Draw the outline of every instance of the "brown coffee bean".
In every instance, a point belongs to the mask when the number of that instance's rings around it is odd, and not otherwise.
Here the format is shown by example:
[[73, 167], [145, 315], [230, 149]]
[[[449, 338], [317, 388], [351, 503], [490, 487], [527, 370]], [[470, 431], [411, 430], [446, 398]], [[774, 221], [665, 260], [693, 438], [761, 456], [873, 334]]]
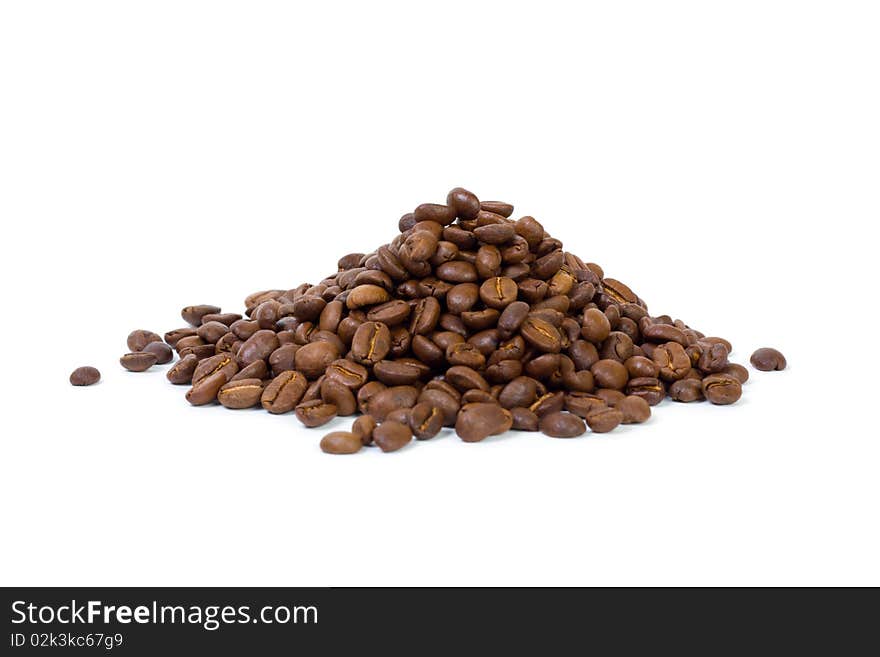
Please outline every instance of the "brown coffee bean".
[[564, 409], [582, 418], [586, 418], [589, 413], [599, 408], [605, 407], [607, 405], [603, 399], [596, 395], [588, 393], [570, 393], [564, 397]]
[[371, 366], [385, 358], [391, 349], [391, 336], [388, 326], [380, 322], [365, 322], [359, 326], [354, 335], [351, 347], [352, 358], [359, 363]]
[[702, 352], [697, 364], [698, 368], [705, 373], [712, 373], [721, 372], [728, 366], [728, 352], [725, 346], [719, 343], [715, 343], [707, 346]]
[[675, 342], [668, 342], [656, 348], [653, 353], [653, 360], [660, 370], [660, 378], [669, 381], [674, 381], [683, 378], [691, 368], [691, 361], [684, 348], [679, 344]]
[[480, 205], [481, 210], [499, 215], [505, 218], [510, 217], [514, 209], [514, 206], [508, 203], [497, 201], [482, 201]]
[[615, 408], [604, 407], [595, 409], [586, 416], [586, 422], [590, 429], [595, 433], [603, 433], [610, 432], [622, 423], [623, 419], [623, 415], [621, 411]]
[[620, 390], [624, 389], [629, 379], [628, 371], [622, 363], [616, 360], [608, 359], [603, 359], [595, 363], [590, 370], [593, 375], [595, 382], [599, 387]]
[[286, 413], [294, 409], [301, 401], [308, 386], [308, 382], [304, 375], [296, 371], [284, 371], [277, 376], [266, 386], [261, 395], [261, 406], [271, 413], [276, 414]]
[[742, 389], [740, 382], [735, 378], [729, 375], [721, 374], [712, 374], [703, 379], [702, 385], [705, 397], [712, 403], [718, 405], [726, 405], [734, 403], [741, 397]]
[[200, 362], [195, 355], [189, 354], [176, 363], [167, 371], [166, 376], [169, 381], [173, 384], [191, 384], [194, 371]]
[[657, 377], [659, 374], [659, 368], [654, 361], [642, 356], [631, 356], [624, 363], [630, 378], [651, 377]]
[[246, 366], [257, 360], [266, 360], [280, 345], [278, 338], [275, 332], [271, 330], [262, 329], [257, 331], [246, 340], [238, 351], [236, 358], [240, 366]]
[[435, 437], [440, 431], [444, 424], [444, 414], [442, 410], [426, 402], [420, 402], [410, 409], [409, 418], [409, 424], [414, 436], [419, 440], [426, 440]]
[[699, 401], [704, 399], [702, 380], [687, 378], [673, 382], [669, 387], [668, 393], [672, 400], [682, 402], [688, 402]]
[[439, 301], [432, 297], [427, 297], [419, 301], [412, 313], [410, 332], [414, 335], [424, 335], [430, 333], [437, 325], [441, 312], [441, 307]]
[[494, 277], [486, 280], [479, 289], [479, 294], [480, 298], [488, 307], [501, 310], [517, 300], [518, 288], [516, 284], [512, 279], [505, 277]]
[[130, 352], [140, 352], [149, 344], [153, 342], [161, 342], [164, 340], [159, 335], [151, 331], [139, 329], [131, 332], [127, 338], [127, 345]]
[[198, 364], [195, 368], [192, 375], [192, 382], [194, 385], [211, 375], [217, 372], [223, 372], [225, 379], [224, 383], [229, 381], [239, 370], [238, 366], [234, 359], [227, 353], [215, 355], [202, 360]]
[[392, 411], [401, 408], [410, 408], [415, 405], [419, 394], [418, 390], [411, 386], [394, 386], [379, 391], [368, 399], [361, 410], [373, 416], [377, 422], [383, 422]]
[[781, 352], [773, 348], [764, 347], [755, 351], [750, 358], [751, 365], [761, 371], [777, 371], [785, 369], [787, 363], [785, 358]]
[[186, 337], [192, 337], [197, 335], [195, 328], [182, 328], [180, 329], [175, 329], [164, 334], [164, 341], [173, 348], [175, 348], [179, 340]]
[[539, 430], [539, 420], [538, 416], [527, 408], [519, 407], [509, 409], [512, 417], [512, 429], [524, 431], [534, 432]]
[[322, 439], [320, 443], [320, 447], [323, 452], [330, 454], [352, 454], [358, 452], [363, 445], [359, 436], [351, 432], [337, 431], [326, 434]]
[[373, 432], [377, 425], [376, 421], [371, 415], [362, 415], [354, 421], [351, 431], [354, 435], [358, 436], [361, 442], [364, 446], [371, 445], [373, 441]]
[[455, 213], [457, 218], [463, 220], [472, 220], [476, 218], [481, 208], [479, 199], [471, 192], [460, 187], [456, 187], [448, 193], [446, 203]]
[[440, 410], [443, 416], [443, 426], [453, 426], [460, 408], [460, 403], [458, 399], [451, 394], [440, 389], [430, 389], [426, 387], [419, 395], [417, 400], [419, 404], [427, 404]]
[[530, 405], [528, 408], [540, 418], [546, 415], [564, 410], [565, 402], [565, 395], [561, 392], [548, 392], [539, 396], [537, 400]]
[[749, 371], [743, 366], [736, 363], [729, 363], [720, 373], [726, 374], [732, 376], [738, 380], [741, 384], [745, 384], [749, 379]]
[[444, 226], [451, 224], [455, 220], [457, 210], [450, 206], [430, 203], [425, 203], [418, 206], [413, 213], [416, 222], [427, 221], [432, 221]]
[[98, 383], [101, 377], [99, 370], [90, 366], [84, 366], [76, 368], [70, 375], [69, 380], [70, 384], [74, 386], [89, 386]]
[[435, 275], [440, 279], [452, 283], [463, 283], [474, 282], [479, 278], [474, 264], [459, 260], [444, 263], [438, 266], [435, 271]]
[[617, 402], [614, 406], [622, 415], [622, 423], [627, 424], [642, 423], [648, 420], [651, 415], [650, 405], [643, 398], [630, 395]]
[[373, 430], [373, 442], [384, 452], [392, 452], [400, 449], [410, 443], [413, 437], [412, 431], [408, 425], [397, 421], [389, 420], [382, 423]]
[[357, 410], [357, 403], [354, 394], [350, 388], [337, 380], [328, 377], [324, 377], [320, 387], [320, 396], [323, 401], [336, 407], [337, 416], [349, 416], [355, 414]]
[[205, 315], [220, 313], [221, 311], [220, 307], [203, 304], [199, 305], [187, 306], [181, 310], [181, 315], [184, 320], [185, 321], [194, 326], [200, 326], [202, 319]]
[[383, 288], [376, 285], [359, 285], [350, 292], [346, 299], [346, 304], [349, 309], [353, 309], [380, 304], [388, 301], [390, 297], [388, 291]]
[[228, 382], [226, 374], [223, 370], [218, 370], [203, 378], [194, 384], [186, 394], [186, 399], [193, 405], [197, 406], [206, 404], [215, 400], [220, 389], [224, 385]]
[[145, 346], [142, 351], [145, 353], [151, 353], [156, 356], [156, 364], [166, 364], [172, 360], [174, 355], [171, 347], [162, 341], [154, 341]]
[[574, 414], [560, 411], [547, 414], [540, 421], [540, 430], [545, 434], [552, 437], [567, 438], [580, 436], [586, 432], [586, 426], [581, 418]]
[[542, 352], [557, 353], [562, 349], [562, 340], [559, 331], [549, 322], [544, 319], [531, 315], [525, 319], [520, 329], [520, 333], [528, 344]]
[[596, 308], [588, 308], [584, 313], [582, 321], [582, 328], [581, 332], [584, 339], [595, 344], [599, 344], [607, 338], [611, 330], [611, 326], [606, 314]]
[[335, 405], [327, 403], [320, 399], [314, 399], [314, 400], [303, 402], [296, 406], [295, 410], [295, 414], [302, 424], [311, 428], [317, 427], [327, 423], [337, 415], [337, 409]]
[[463, 366], [453, 366], [448, 369], [445, 376], [446, 380], [456, 388], [463, 392], [470, 389], [478, 389], [488, 391], [490, 386], [486, 380], [476, 371], [469, 367]]
[[234, 409], [241, 409], [250, 408], [257, 405], [260, 401], [263, 390], [262, 382], [258, 379], [242, 379], [227, 383], [221, 387], [217, 395], [218, 401], [227, 408]]
[[309, 379], [314, 379], [324, 374], [325, 370], [331, 363], [339, 358], [339, 351], [335, 344], [328, 342], [318, 341], [303, 346], [295, 353], [295, 368]]
[[626, 388], [626, 394], [638, 396], [644, 399], [651, 406], [658, 404], [666, 397], [666, 391], [662, 383], [657, 377], [640, 377], [629, 381]]
[[197, 335], [206, 343], [215, 344], [225, 335], [231, 331], [228, 325], [215, 321], [210, 321], [202, 324], [197, 330]]
[[154, 365], [157, 361], [156, 355], [152, 353], [142, 352], [124, 354], [120, 359], [120, 364], [126, 369], [133, 372], [141, 372], [145, 371]]
[[494, 403], [475, 403], [473, 404], [465, 404], [460, 410], [456, 419], [455, 428], [457, 434], [464, 442], [478, 442], [491, 435], [497, 435], [503, 433], [512, 427], [513, 420], [511, 412]]

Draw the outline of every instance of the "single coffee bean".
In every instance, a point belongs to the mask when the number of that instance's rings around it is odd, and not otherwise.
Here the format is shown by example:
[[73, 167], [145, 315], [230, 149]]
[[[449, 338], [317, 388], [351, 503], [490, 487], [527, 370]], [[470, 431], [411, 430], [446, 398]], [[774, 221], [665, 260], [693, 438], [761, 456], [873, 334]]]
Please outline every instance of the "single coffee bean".
[[617, 402], [614, 406], [622, 415], [622, 423], [627, 424], [642, 423], [648, 420], [651, 415], [650, 405], [641, 397], [630, 395]]
[[[296, 354], [301, 347], [293, 343], [288, 343], [280, 346], [271, 353], [268, 359], [268, 364], [273, 376], [277, 376], [281, 372], [295, 369], [295, 360]], [[267, 363], [263, 360], [258, 360], [250, 365], [257, 363]]]
[[203, 316], [210, 314], [216, 314], [222, 312], [220, 307], [203, 304], [199, 305], [187, 306], [181, 310], [181, 315], [184, 320], [185, 321], [194, 326], [200, 326]]
[[765, 371], [784, 370], [787, 364], [786, 360], [781, 352], [773, 348], [764, 347], [755, 351], [750, 358], [751, 365], [761, 371]]
[[229, 326], [216, 321], [210, 321], [202, 324], [197, 330], [197, 335], [206, 343], [216, 344], [223, 336], [230, 332]]
[[397, 451], [411, 442], [413, 435], [410, 427], [406, 424], [392, 420], [383, 422], [373, 430], [373, 442], [384, 452], [390, 452]]
[[124, 354], [120, 359], [120, 364], [126, 369], [133, 372], [141, 372], [145, 371], [154, 365], [157, 361], [156, 355], [152, 353], [142, 352]]
[[349, 309], [353, 309], [380, 304], [388, 301], [390, 297], [388, 291], [381, 287], [374, 285], [359, 285], [351, 291], [346, 299], [346, 304]]
[[230, 354], [217, 354], [208, 358], [201, 360], [195, 368], [192, 375], [192, 382], [194, 385], [198, 383], [203, 379], [219, 371], [224, 373], [226, 381], [224, 383], [228, 381], [237, 373], [239, 369], [237, 364]]
[[262, 329], [257, 331], [243, 343], [236, 356], [239, 365], [243, 367], [248, 365], [257, 360], [266, 360], [280, 345], [277, 335], [273, 330]]
[[236, 321], [242, 319], [242, 315], [237, 313], [213, 313], [204, 315], [201, 320], [202, 325], [213, 322], [217, 322], [227, 326], [227, 327]]
[[456, 187], [448, 193], [446, 203], [455, 213], [457, 218], [463, 220], [472, 220], [476, 218], [480, 211], [480, 202], [476, 195], [469, 191], [459, 187]]
[[728, 352], [725, 346], [719, 343], [715, 343], [702, 350], [702, 352], [697, 364], [698, 368], [705, 373], [713, 373], [722, 372], [728, 364]]
[[411, 312], [411, 306], [403, 300], [392, 300], [385, 303], [373, 307], [367, 312], [367, 319], [371, 322], [378, 322], [383, 323], [389, 327], [396, 327], [407, 320]]
[[626, 394], [638, 396], [644, 399], [651, 406], [658, 404], [666, 397], [666, 391], [664, 385], [657, 377], [641, 377], [630, 380], [627, 384]]
[[528, 407], [535, 401], [537, 394], [537, 382], [532, 378], [525, 376], [521, 376], [514, 379], [504, 387], [499, 397], [499, 402], [502, 407], [509, 409], [517, 407]]
[[429, 403], [423, 402], [419, 402], [410, 410], [409, 423], [414, 436], [419, 440], [426, 440], [435, 437], [444, 425], [444, 414], [442, 410], [433, 406]]
[[453, 366], [448, 369], [445, 376], [446, 380], [456, 388], [463, 392], [472, 389], [478, 389], [488, 391], [490, 386], [486, 380], [476, 371], [470, 367], [462, 366]]
[[520, 332], [523, 338], [533, 347], [542, 352], [557, 353], [562, 349], [562, 340], [559, 331], [550, 323], [544, 319], [539, 318], [532, 315], [526, 318], [521, 327]]
[[139, 329], [131, 332], [127, 338], [127, 345], [130, 352], [140, 352], [149, 344], [153, 342], [161, 342], [164, 340], [159, 335], [151, 331]]
[[686, 402], [700, 401], [704, 399], [703, 386], [701, 380], [686, 378], [673, 382], [669, 387], [669, 397], [675, 401]]
[[478, 442], [491, 435], [497, 435], [503, 433], [512, 427], [513, 420], [511, 412], [494, 403], [475, 403], [464, 405], [459, 412], [455, 424], [456, 433], [464, 442]]
[[561, 392], [548, 392], [538, 397], [539, 398], [528, 407], [533, 412], [540, 418], [551, 413], [559, 412], [565, 407], [565, 394]]
[[273, 414], [282, 414], [293, 410], [301, 401], [308, 386], [308, 381], [302, 373], [295, 371], [284, 371], [274, 378], [264, 390], [261, 395], [261, 404], [263, 408]]
[[338, 416], [349, 416], [355, 414], [357, 410], [357, 403], [354, 394], [350, 388], [337, 380], [328, 377], [324, 377], [321, 384], [320, 391], [320, 395], [322, 400], [327, 403], [336, 406]]
[[183, 328], [179, 329], [175, 329], [164, 334], [164, 341], [173, 348], [175, 348], [179, 340], [186, 337], [192, 337], [197, 335], [196, 329], [192, 328]]
[[354, 421], [351, 431], [354, 435], [358, 436], [363, 446], [371, 445], [373, 442], [373, 432], [377, 425], [376, 420], [370, 415], [362, 415]]
[[719, 405], [726, 405], [734, 403], [741, 397], [742, 389], [740, 382], [735, 378], [731, 376], [723, 374], [712, 374], [703, 379], [702, 385], [704, 395], [711, 403]]
[[539, 419], [537, 415], [527, 408], [521, 407], [516, 407], [509, 410], [512, 417], [512, 429], [533, 432], [539, 430]]
[[88, 386], [96, 384], [101, 378], [100, 372], [96, 368], [89, 366], [83, 366], [75, 369], [69, 376], [69, 382], [74, 386]]
[[310, 379], [314, 379], [324, 374], [326, 369], [331, 363], [339, 358], [340, 354], [338, 348], [333, 344], [329, 342], [320, 341], [308, 344], [300, 348], [295, 355], [295, 368]]
[[626, 394], [621, 390], [606, 388], [598, 388], [594, 394], [604, 401], [607, 406], [612, 407], [625, 398]]
[[624, 363], [630, 378], [651, 377], [657, 377], [659, 374], [659, 368], [654, 361], [642, 356], [631, 356]]
[[373, 416], [377, 422], [383, 422], [392, 411], [401, 408], [410, 408], [415, 405], [419, 394], [418, 390], [412, 386], [393, 386], [380, 391], [368, 399], [362, 410]]
[[570, 393], [564, 397], [564, 409], [582, 418], [586, 418], [587, 415], [595, 409], [604, 407], [607, 405], [603, 399], [596, 395], [588, 393]]
[[497, 201], [482, 201], [480, 205], [481, 210], [499, 215], [502, 217], [507, 218], [513, 213], [514, 206], [508, 203]]
[[369, 374], [366, 368], [350, 359], [338, 359], [328, 365], [326, 372], [328, 378], [336, 381], [354, 390], [356, 390], [366, 383], [369, 378]]
[[195, 355], [190, 354], [182, 358], [167, 371], [166, 378], [173, 384], [191, 384], [194, 372], [200, 361]]
[[595, 433], [603, 433], [610, 432], [622, 423], [623, 419], [623, 415], [621, 411], [615, 408], [604, 407], [596, 409], [586, 416], [586, 422], [590, 429]]
[[574, 414], [560, 411], [545, 415], [540, 421], [540, 430], [545, 434], [552, 437], [567, 438], [580, 436], [586, 432], [586, 426], [581, 418]]
[[429, 203], [425, 203], [418, 206], [414, 211], [414, 218], [416, 222], [427, 221], [432, 221], [444, 226], [451, 224], [455, 220], [457, 211], [452, 206]]
[[320, 399], [313, 400], [301, 403], [295, 408], [295, 414], [302, 424], [311, 428], [317, 427], [327, 423], [337, 415], [337, 409], [335, 405], [327, 403]]
[[609, 359], [604, 359], [595, 363], [590, 370], [593, 375], [595, 382], [599, 387], [620, 390], [624, 389], [628, 381], [629, 377], [626, 367], [620, 361]]
[[320, 443], [320, 447], [323, 452], [330, 454], [352, 454], [358, 452], [361, 448], [363, 444], [360, 437], [351, 432], [337, 431], [326, 434], [322, 439]]
[[232, 409], [241, 409], [250, 408], [257, 405], [260, 401], [263, 390], [262, 382], [258, 379], [240, 379], [242, 380], [232, 381], [222, 386], [218, 392], [217, 399], [224, 407]]
[[653, 353], [653, 360], [660, 370], [660, 378], [669, 381], [674, 381], [683, 378], [691, 368], [691, 361], [684, 348], [679, 344], [675, 342], [668, 342], [656, 348]]
[[360, 325], [355, 332], [351, 346], [352, 358], [357, 362], [364, 365], [371, 366], [385, 358], [391, 350], [391, 336], [388, 326], [380, 322], [369, 321]]
[[460, 406], [459, 400], [451, 394], [441, 389], [430, 389], [426, 387], [418, 396], [418, 403], [425, 403], [440, 410], [443, 416], [443, 426], [450, 427], [454, 425]]
[[193, 385], [186, 394], [186, 399], [193, 405], [197, 406], [207, 404], [215, 400], [220, 389], [224, 385], [229, 381], [224, 371], [218, 370], [196, 382]]
[[165, 364], [171, 361], [174, 355], [171, 347], [162, 341], [154, 341], [145, 346], [142, 351], [145, 353], [151, 353], [156, 356], [156, 364]]
[[720, 373], [726, 374], [732, 376], [738, 380], [741, 384], [745, 384], [749, 379], [749, 371], [743, 366], [736, 363], [729, 363]]
[[611, 326], [607, 317], [603, 312], [596, 308], [588, 308], [584, 313], [582, 321], [582, 335], [584, 339], [595, 344], [599, 344], [607, 338], [611, 330]]

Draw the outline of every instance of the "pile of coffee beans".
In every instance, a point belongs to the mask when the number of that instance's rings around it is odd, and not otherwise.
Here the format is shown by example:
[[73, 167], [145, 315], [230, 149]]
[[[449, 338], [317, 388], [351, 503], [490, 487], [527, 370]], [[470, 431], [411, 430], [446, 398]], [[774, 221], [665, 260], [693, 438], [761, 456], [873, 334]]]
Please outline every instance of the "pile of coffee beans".
[[[187, 306], [180, 313], [189, 326], [158, 335], [150, 331], [136, 330], [128, 336], [129, 352], [119, 360], [127, 370], [142, 371], [180, 356], [166, 374], [171, 383], [190, 386], [185, 396], [193, 406], [218, 403], [233, 410], [261, 406], [271, 414], [293, 413], [306, 427], [318, 427], [337, 417], [361, 413], [349, 431], [329, 432], [320, 443], [326, 453], [349, 454], [372, 444], [387, 452], [436, 436], [443, 427], [452, 427], [463, 441], [474, 442], [515, 429], [561, 438], [613, 431], [619, 425], [646, 422], [653, 407], [667, 397], [680, 402], [708, 401], [720, 405], [736, 403], [749, 376], [747, 369], [728, 360], [732, 345], [724, 338], [708, 336], [667, 315], [650, 315], [646, 303], [627, 285], [606, 275], [602, 268], [569, 252], [531, 215], [512, 220], [512, 204], [479, 200], [472, 192], [456, 187], [442, 204], [425, 203], [399, 219], [397, 237], [372, 252], [347, 254], [338, 261], [337, 270], [318, 283], [256, 292], [244, 299], [244, 314], [224, 313], [214, 305]], [[760, 349], [751, 359], [757, 369], [784, 369], [786, 359], [775, 349]]]

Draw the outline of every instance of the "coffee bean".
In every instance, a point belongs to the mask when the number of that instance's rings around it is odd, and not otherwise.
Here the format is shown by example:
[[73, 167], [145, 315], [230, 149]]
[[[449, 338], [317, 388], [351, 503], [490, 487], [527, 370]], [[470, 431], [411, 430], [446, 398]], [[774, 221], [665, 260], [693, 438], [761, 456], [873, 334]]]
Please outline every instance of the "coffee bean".
[[653, 353], [653, 359], [660, 371], [660, 378], [669, 381], [674, 381], [683, 378], [691, 368], [691, 361], [684, 348], [679, 344], [675, 342], [668, 342], [656, 348]]
[[621, 412], [622, 416], [622, 423], [627, 424], [642, 423], [648, 420], [651, 415], [650, 405], [641, 397], [630, 395], [614, 404], [614, 408]]
[[377, 422], [383, 422], [390, 413], [395, 410], [401, 408], [410, 408], [415, 405], [419, 394], [418, 390], [411, 386], [393, 386], [380, 391], [366, 401], [364, 410], [375, 418]]
[[513, 211], [514, 206], [508, 203], [497, 201], [484, 201], [480, 203], [480, 209], [484, 211], [499, 215], [505, 218], [510, 217]]
[[250, 408], [257, 405], [260, 401], [261, 396], [263, 392], [263, 387], [260, 379], [243, 379], [235, 381], [231, 381], [222, 386], [218, 393], [217, 398], [220, 403], [227, 408], [234, 409], [241, 409]]
[[141, 329], [133, 331], [128, 335], [127, 342], [128, 349], [133, 353], [142, 351], [149, 344], [153, 342], [161, 342], [164, 340], [159, 335], [151, 331]]
[[355, 309], [367, 306], [371, 306], [383, 303], [389, 300], [389, 293], [383, 288], [376, 285], [359, 285], [350, 292], [346, 299], [346, 304], [349, 309]]
[[443, 419], [443, 426], [450, 427], [454, 425], [460, 407], [460, 403], [452, 394], [439, 389], [430, 389], [426, 387], [419, 395], [417, 400], [419, 404], [424, 403], [438, 409], [442, 413]]
[[755, 351], [750, 358], [751, 365], [761, 371], [765, 371], [784, 370], [787, 364], [786, 360], [782, 353], [773, 348], [765, 347]]
[[540, 430], [545, 434], [552, 437], [567, 438], [580, 436], [586, 432], [586, 426], [581, 418], [571, 413], [563, 412], [560, 411], [547, 414], [540, 421]]
[[354, 421], [351, 432], [356, 435], [364, 446], [371, 445], [373, 442], [373, 432], [377, 425], [376, 420], [370, 415], [362, 415]]
[[526, 318], [521, 327], [520, 332], [523, 338], [533, 347], [542, 352], [558, 353], [562, 347], [562, 342], [560, 333], [553, 325], [544, 319], [539, 318], [532, 315]]
[[700, 401], [704, 399], [703, 386], [701, 380], [686, 378], [673, 382], [669, 387], [669, 397], [675, 401], [686, 402]]
[[77, 367], [70, 375], [69, 380], [72, 386], [88, 386], [96, 384], [101, 378], [100, 372], [96, 368], [89, 366]]
[[201, 360], [195, 368], [191, 378], [194, 385], [198, 383], [202, 380], [217, 372], [223, 372], [225, 380], [224, 383], [230, 380], [238, 371], [238, 366], [234, 359], [228, 354], [217, 354], [208, 358]]
[[126, 369], [133, 372], [141, 372], [145, 371], [154, 365], [157, 361], [156, 355], [152, 353], [142, 352], [124, 354], [120, 359], [120, 364]]
[[410, 409], [409, 421], [410, 427], [417, 440], [426, 440], [435, 437], [444, 425], [444, 414], [442, 410], [426, 402], [420, 402]]
[[432, 221], [445, 226], [452, 223], [455, 219], [457, 210], [450, 206], [430, 203], [425, 203], [418, 206], [413, 213], [416, 222], [427, 221]]
[[258, 360], [266, 360], [280, 345], [277, 335], [273, 330], [261, 329], [252, 334], [251, 337], [246, 340], [238, 351], [236, 358], [240, 366], [246, 366]]
[[186, 337], [192, 337], [197, 335], [196, 329], [192, 328], [183, 328], [179, 329], [175, 329], [164, 334], [164, 341], [173, 348], [175, 348], [179, 340]]
[[216, 344], [223, 336], [230, 332], [229, 326], [216, 321], [208, 321], [210, 322], [203, 323], [197, 330], [196, 334], [206, 343]]
[[295, 414], [298, 420], [307, 427], [313, 428], [325, 424], [337, 416], [337, 409], [335, 405], [327, 403], [319, 399], [308, 401], [295, 406]]
[[167, 371], [166, 376], [172, 384], [191, 384], [194, 372], [200, 361], [195, 355], [190, 354], [182, 358]]
[[308, 386], [308, 382], [304, 375], [296, 371], [284, 371], [277, 376], [266, 386], [261, 395], [261, 406], [271, 413], [276, 414], [286, 413], [294, 409], [301, 401]]
[[658, 404], [666, 397], [666, 390], [662, 383], [657, 377], [638, 377], [640, 378], [630, 379], [626, 387], [626, 394], [638, 396], [644, 399], [651, 406]]
[[609, 359], [603, 359], [595, 363], [590, 370], [598, 386], [618, 390], [624, 389], [628, 381], [629, 377], [626, 367], [620, 361]]
[[457, 434], [464, 442], [478, 442], [489, 436], [503, 433], [512, 427], [513, 420], [511, 412], [494, 403], [475, 403], [473, 404], [465, 404], [458, 413], [455, 428]]
[[324, 377], [321, 383], [320, 390], [320, 396], [323, 401], [336, 407], [338, 416], [349, 416], [354, 414], [357, 410], [357, 404], [355, 396], [350, 388], [337, 380], [328, 377]]
[[715, 343], [707, 346], [702, 352], [697, 364], [700, 370], [706, 373], [714, 373], [721, 372], [728, 366], [728, 353], [727, 349], [723, 344]]
[[494, 277], [486, 280], [481, 286], [479, 291], [480, 299], [488, 306], [499, 310], [505, 308], [517, 299], [518, 289], [516, 284], [512, 279], [505, 277]]
[[202, 319], [205, 315], [220, 313], [221, 309], [216, 306], [202, 304], [200, 305], [187, 306], [181, 310], [181, 315], [184, 320], [185, 321], [194, 326], [200, 326]]
[[329, 454], [352, 454], [358, 452], [362, 446], [361, 438], [351, 432], [337, 431], [326, 434], [322, 439], [320, 443], [321, 450]]
[[197, 406], [207, 404], [215, 400], [220, 389], [224, 385], [228, 382], [226, 374], [223, 370], [218, 370], [194, 383], [186, 395], [186, 399], [193, 405]]
[[145, 353], [151, 353], [156, 356], [156, 364], [165, 364], [169, 362], [173, 359], [173, 350], [164, 341], [154, 341], [145, 346], [142, 351]]
[[582, 323], [582, 335], [585, 339], [595, 344], [599, 344], [607, 338], [611, 330], [611, 325], [606, 315], [601, 311], [596, 308], [588, 308], [584, 313]]
[[615, 408], [603, 407], [605, 408], [597, 408], [587, 415], [586, 422], [590, 429], [595, 433], [606, 433], [611, 431], [620, 425], [623, 420], [623, 415], [621, 411]]
[[537, 415], [527, 408], [519, 407], [509, 409], [512, 417], [512, 428], [516, 430], [535, 432], [539, 430], [539, 419]]
[[712, 374], [703, 379], [702, 385], [704, 395], [711, 403], [719, 405], [726, 405], [734, 403], [741, 397], [742, 389], [740, 382], [735, 378], [729, 375], [721, 374]]
[[745, 384], [749, 379], [749, 371], [743, 366], [736, 363], [730, 363], [719, 373], [727, 374], [737, 379], [741, 384]]
[[410, 443], [413, 437], [412, 431], [408, 425], [401, 422], [391, 420], [383, 422], [373, 430], [373, 443], [379, 447], [383, 452], [392, 452], [400, 449]]
[[318, 341], [303, 346], [295, 353], [295, 367], [309, 379], [314, 379], [322, 375], [331, 363], [339, 358], [340, 354], [338, 349], [335, 345], [328, 342]]

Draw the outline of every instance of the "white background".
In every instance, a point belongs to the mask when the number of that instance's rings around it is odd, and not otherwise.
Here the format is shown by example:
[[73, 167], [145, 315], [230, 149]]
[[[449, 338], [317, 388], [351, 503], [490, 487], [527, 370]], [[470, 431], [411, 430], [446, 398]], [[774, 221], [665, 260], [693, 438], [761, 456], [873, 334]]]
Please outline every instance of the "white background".
[[[9, 585], [321, 585], [880, 584], [876, 402], [876, 236], [880, 171], [880, 19], [872, 2], [389, 3], [5, 2], [0, 10], [0, 197], [3, 336], [0, 582]], [[456, 184], [535, 216], [571, 250], [633, 286], [655, 313], [669, 313], [706, 332], [730, 338], [740, 363], [758, 346], [779, 346], [791, 364], [783, 373], [754, 373], [741, 403], [729, 408], [663, 403], [648, 424], [573, 440], [514, 433], [468, 445], [449, 433], [388, 456], [372, 449], [344, 459], [319, 452], [320, 430], [304, 430], [293, 417], [190, 407], [159, 367], [146, 374], [128, 374], [116, 363], [131, 328], [165, 331], [180, 326], [179, 307], [209, 302], [237, 312], [250, 291], [319, 281], [346, 252], [375, 248], [395, 236], [398, 216], [424, 201], [442, 202]], [[72, 388], [66, 376], [81, 364], [94, 364], [105, 374], [98, 387]]]

